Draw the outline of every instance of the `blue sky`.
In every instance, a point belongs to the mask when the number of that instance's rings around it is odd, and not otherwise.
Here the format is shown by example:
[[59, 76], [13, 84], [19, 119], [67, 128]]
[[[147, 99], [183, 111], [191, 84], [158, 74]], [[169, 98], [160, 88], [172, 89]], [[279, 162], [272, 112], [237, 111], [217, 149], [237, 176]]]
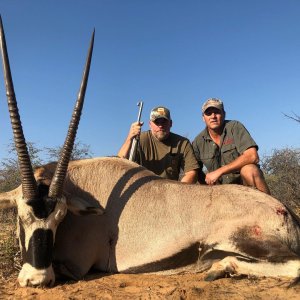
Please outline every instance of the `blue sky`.
[[[300, 114], [300, 0], [212, 0], [208, 1], [148, 0], [25, 0], [0, 0], [0, 10], [5, 30], [13, 79], [24, 131], [27, 140], [42, 148], [60, 146], [64, 141], [72, 111], [77, 95], [92, 29], [96, 30], [93, 58], [83, 114], [77, 136], [80, 141], [90, 145], [94, 156], [115, 155], [126, 137], [131, 123], [136, 120], [138, 111], [137, 102], [142, 99], [145, 103], [142, 118], [145, 122], [144, 129], [148, 129], [149, 112], [154, 106], [164, 105], [170, 108], [173, 120], [172, 131], [185, 136], [192, 140], [204, 127], [201, 115], [201, 105], [208, 97], [218, 97], [224, 101], [228, 119], [239, 119], [247, 128], [260, 147], [259, 156], [272, 154], [272, 150], [287, 147], [300, 148], [300, 124], [287, 118], [283, 114]], [[4, 88], [2, 70], [0, 76], [0, 160], [7, 156], [6, 147], [12, 138]]]

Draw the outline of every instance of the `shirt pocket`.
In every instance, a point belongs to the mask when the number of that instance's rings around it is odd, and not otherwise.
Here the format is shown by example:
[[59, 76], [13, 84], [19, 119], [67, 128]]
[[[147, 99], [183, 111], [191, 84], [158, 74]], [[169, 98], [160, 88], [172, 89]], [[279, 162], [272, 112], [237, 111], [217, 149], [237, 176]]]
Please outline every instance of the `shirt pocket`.
[[231, 144], [229, 145], [223, 145], [221, 150], [222, 154], [222, 164], [228, 164], [236, 159], [239, 155], [235, 144]]
[[210, 152], [206, 153], [201, 153], [200, 156], [201, 161], [207, 170], [210, 172], [218, 168], [218, 162], [217, 153], [213, 152]]

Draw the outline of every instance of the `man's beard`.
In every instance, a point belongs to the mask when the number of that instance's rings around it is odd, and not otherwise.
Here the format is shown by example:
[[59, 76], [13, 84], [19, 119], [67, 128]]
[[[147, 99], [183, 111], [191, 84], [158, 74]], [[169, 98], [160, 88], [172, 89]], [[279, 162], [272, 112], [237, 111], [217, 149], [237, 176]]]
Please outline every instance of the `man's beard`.
[[155, 136], [157, 140], [162, 141], [168, 138], [168, 137], [170, 133], [171, 132], [162, 131], [158, 131], [160, 132], [156, 132], [154, 136]]

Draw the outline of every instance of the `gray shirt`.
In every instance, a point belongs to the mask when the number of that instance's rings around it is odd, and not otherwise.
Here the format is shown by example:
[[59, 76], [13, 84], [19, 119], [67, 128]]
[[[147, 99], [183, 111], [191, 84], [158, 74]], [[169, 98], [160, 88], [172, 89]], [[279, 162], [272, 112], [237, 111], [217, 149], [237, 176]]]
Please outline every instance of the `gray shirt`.
[[[238, 121], [225, 120], [224, 128], [221, 137], [221, 146], [219, 147], [211, 138], [206, 127], [194, 140], [193, 143], [194, 152], [201, 169], [205, 166], [209, 173], [221, 167], [230, 163], [240, 156], [243, 152], [249, 148], [254, 147], [258, 149], [257, 145], [243, 124]], [[239, 172], [224, 175], [219, 179], [219, 183], [240, 183], [240, 177]]]

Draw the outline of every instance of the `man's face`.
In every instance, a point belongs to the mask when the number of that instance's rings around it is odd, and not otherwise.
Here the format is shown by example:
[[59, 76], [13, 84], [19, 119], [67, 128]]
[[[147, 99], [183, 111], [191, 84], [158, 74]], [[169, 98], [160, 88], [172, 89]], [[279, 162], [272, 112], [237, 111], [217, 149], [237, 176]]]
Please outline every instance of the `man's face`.
[[206, 109], [203, 115], [203, 120], [205, 123], [208, 129], [210, 129], [214, 130], [222, 128], [224, 122], [225, 116], [225, 112], [216, 108], [212, 107]]
[[164, 118], [159, 118], [154, 121], [149, 121], [149, 125], [152, 133], [159, 141], [163, 141], [164, 140], [168, 137], [170, 133], [170, 129], [172, 125], [172, 120], [168, 120]]

